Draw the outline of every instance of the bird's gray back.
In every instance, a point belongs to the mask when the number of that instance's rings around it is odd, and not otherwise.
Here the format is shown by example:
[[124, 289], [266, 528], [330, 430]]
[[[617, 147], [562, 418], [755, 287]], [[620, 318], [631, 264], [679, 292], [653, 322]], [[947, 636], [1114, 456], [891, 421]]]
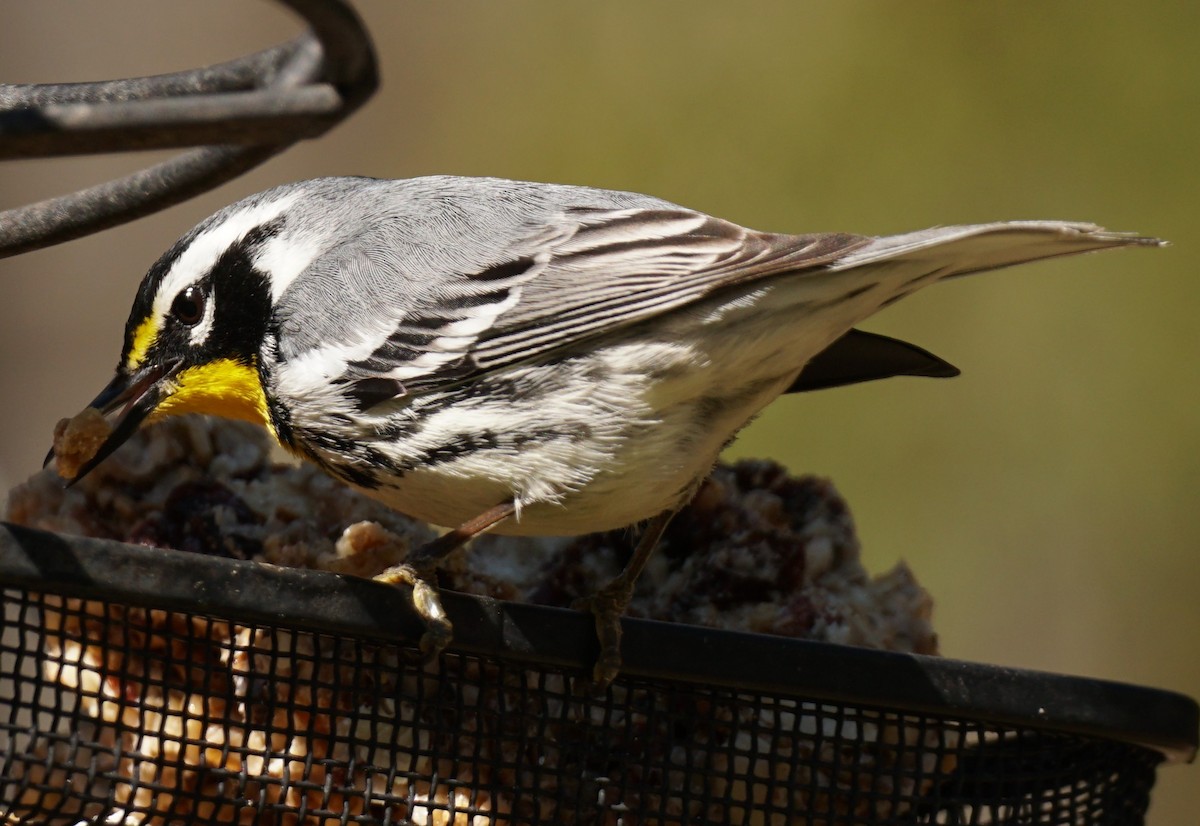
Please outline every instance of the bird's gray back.
[[583, 187], [481, 178], [437, 176], [394, 181], [359, 178], [317, 179], [292, 186], [305, 188], [305, 207], [293, 232], [316, 239], [323, 250], [283, 294], [277, 308], [281, 355], [289, 358], [360, 328], [382, 329], [399, 321], [406, 307], [435, 306], [471, 276], [532, 253], [558, 233], [569, 233], [575, 224], [567, 212], [594, 209], [680, 209], [675, 204], [640, 194]]

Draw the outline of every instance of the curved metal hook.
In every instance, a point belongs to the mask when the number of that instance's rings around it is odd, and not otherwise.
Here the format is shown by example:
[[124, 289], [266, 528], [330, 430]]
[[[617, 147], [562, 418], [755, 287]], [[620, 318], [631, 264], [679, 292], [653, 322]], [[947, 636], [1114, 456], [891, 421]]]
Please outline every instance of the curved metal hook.
[[156, 76], [90, 83], [7, 86], [0, 88], [0, 160], [210, 144], [127, 176], [68, 195], [0, 213], [0, 259], [59, 243], [127, 222], [191, 198], [248, 171], [299, 140], [319, 136], [358, 108], [378, 87], [378, 73], [371, 41], [359, 18], [343, 0], [279, 0], [307, 20], [309, 31], [293, 41], [217, 66]]

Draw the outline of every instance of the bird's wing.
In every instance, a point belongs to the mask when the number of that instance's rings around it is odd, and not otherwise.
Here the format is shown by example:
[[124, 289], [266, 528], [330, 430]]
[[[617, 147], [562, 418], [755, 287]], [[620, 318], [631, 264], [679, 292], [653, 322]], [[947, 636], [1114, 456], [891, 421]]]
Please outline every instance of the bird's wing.
[[567, 208], [558, 222], [529, 231], [497, 251], [494, 263], [441, 281], [436, 295], [410, 297], [404, 314], [384, 341], [366, 357], [353, 363], [343, 382], [374, 390], [363, 397], [368, 401], [454, 383], [599, 336], [702, 299], [718, 290], [775, 274], [824, 266], [868, 242], [867, 238], [846, 234], [791, 236], [760, 233], [689, 210], [664, 208], [593, 209]]
[[[437, 288], [406, 296], [404, 314], [367, 356], [352, 363], [338, 384], [350, 384], [362, 407], [400, 395], [453, 384], [568, 347], [701, 300], [719, 290], [778, 274], [804, 272], [816, 277], [853, 269], [862, 273], [865, 284], [879, 284], [893, 301], [933, 280], [1050, 257], [1112, 247], [1157, 244], [1158, 240], [1105, 231], [1095, 225], [1045, 221], [1015, 222], [939, 228], [879, 239], [846, 234], [778, 235], [756, 232], [704, 214], [660, 202], [656, 205], [627, 208], [564, 207], [554, 219], [515, 233], [500, 233], [480, 262], [431, 280]], [[879, 375], [898, 373], [889, 366], [872, 366]], [[453, 251], [440, 250], [443, 266]], [[844, 375], [833, 383], [848, 383]]]
[[549, 247], [543, 271], [523, 290], [520, 300], [480, 337], [470, 355], [479, 369], [489, 370], [603, 334], [698, 301], [720, 290], [784, 272], [794, 272], [824, 266], [869, 240], [849, 234], [777, 235], [755, 232], [723, 220], [683, 209], [572, 210], [567, 213], [578, 221], [576, 232]]

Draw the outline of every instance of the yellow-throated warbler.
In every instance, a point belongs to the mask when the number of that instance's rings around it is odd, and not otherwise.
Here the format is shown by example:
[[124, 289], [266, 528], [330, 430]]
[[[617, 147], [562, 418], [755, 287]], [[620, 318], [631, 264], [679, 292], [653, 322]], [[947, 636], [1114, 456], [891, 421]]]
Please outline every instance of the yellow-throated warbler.
[[262, 422], [292, 452], [406, 514], [454, 529], [383, 578], [409, 581], [430, 630], [422, 644], [436, 651], [450, 638], [430, 576], [443, 555], [485, 529], [510, 534], [572, 535], [651, 521], [626, 571], [592, 600], [603, 650], [596, 677], [610, 680], [619, 664], [619, 620], [636, 577], [671, 515], [687, 503], [733, 435], [780, 393], [898, 375], [955, 375], [954, 367], [911, 345], [851, 328], [884, 306], [939, 279], [1060, 255], [1157, 241], [1082, 224], [1042, 221], [953, 226], [882, 238], [843, 234], [786, 235], [757, 232], [647, 195], [485, 178], [430, 177], [401, 181], [332, 177], [282, 186], [235, 203], [198, 225], [156, 262], [141, 283], [128, 321], [117, 375], [92, 403], [112, 420], [113, 432], [79, 477], [119, 446], [143, 421], [167, 414], [201, 412]]

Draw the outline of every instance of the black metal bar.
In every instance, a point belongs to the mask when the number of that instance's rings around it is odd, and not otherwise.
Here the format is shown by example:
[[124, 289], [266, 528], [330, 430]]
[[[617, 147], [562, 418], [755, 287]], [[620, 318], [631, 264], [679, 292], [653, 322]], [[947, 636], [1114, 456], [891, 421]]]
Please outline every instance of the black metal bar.
[[216, 65], [178, 72], [142, 77], [90, 82], [43, 84], [12, 84], [0, 86], [0, 112], [59, 104], [80, 103], [101, 104], [251, 89], [265, 84], [310, 40], [308, 36], [300, 36], [286, 43]]
[[[678, 624], [625, 619], [622, 676], [708, 685], [921, 714], [947, 716], [1117, 740], [1156, 749], [1173, 762], [1194, 759], [1200, 739], [1200, 710], [1194, 700], [1177, 693], [1114, 682], [784, 638], [716, 630]], [[222, 618], [414, 644], [421, 631], [406, 594], [392, 587], [353, 577], [134, 546], [106, 540], [64, 536], [0, 524], [0, 585], [196, 613], [208, 613]], [[594, 660], [596, 645], [591, 617], [575, 611], [511, 603], [447, 592], [443, 603], [456, 628], [452, 650], [529, 665], [586, 671]]]
[[287, 91], [253, 91], [194, 96], [189, 98], [122, 102], [99, 105], [80, 103], [57, 104], [0, 114], [0, 159], [9, 159], [185, 147], [201, 144], [284, 144], [323, 133], [334, 122], [342, 106], [342, 98], [331, 84], [318, 84]]
[[340, 0], [280, 0], [305, 18], [311, 31], [292, 41], [228, 63], [187, 72], [96, 83], [4, 87], [0, 92], [0, 159], [213, 144], [108, 183], [0, 214], [0, 258], [63, 242], [124, 223], [197, 195], [247, 171], [298, 140], [319, 135], [350, 114], [372, 94], [378, 83], [374, 54], [367, 33], [350, 7]]
[[250, 148], [216, 147], [194, 150], [171, 160], [127, 176], [68, 195], [45, 200], [29, 206], [0, 213], [0, 224], [5, 227], [0, 241], [0, 259], [72, 240], [143, 217], [194, 197], [240, 175], [265, 161], [278, 152], [281, 147], [271, 146]]
[[325, 61], [324, 79], [336, 85], [346, 101], [347, 114], [360, 106], [378, 87], [378, 70], [371, 42], [360, 19], [350, 6], [340, 0], [281, 0], [306, 20], [322, 47]]

